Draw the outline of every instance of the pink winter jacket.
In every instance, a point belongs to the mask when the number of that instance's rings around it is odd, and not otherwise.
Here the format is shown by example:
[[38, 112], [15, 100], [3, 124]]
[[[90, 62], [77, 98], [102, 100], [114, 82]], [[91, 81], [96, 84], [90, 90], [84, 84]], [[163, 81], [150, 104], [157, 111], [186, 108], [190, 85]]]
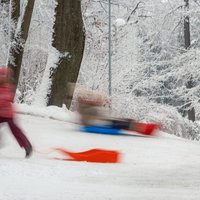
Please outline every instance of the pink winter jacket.
[[0, 85], [0, 117], [8, 118], [12, 118], [14, 114], [14, 111], [12, 103], [14, 96], [14, 86], [11, 84], [5, 83], [7, 84], [4, 84]]

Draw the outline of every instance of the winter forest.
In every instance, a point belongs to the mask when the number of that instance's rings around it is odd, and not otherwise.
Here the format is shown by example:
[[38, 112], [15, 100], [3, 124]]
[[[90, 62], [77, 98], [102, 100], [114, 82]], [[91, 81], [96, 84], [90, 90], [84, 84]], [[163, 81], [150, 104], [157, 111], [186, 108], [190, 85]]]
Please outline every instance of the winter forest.
[[[111, 109], [117, 116], [124, 117], [146, 122], [153, 122], [161, 124], [164, 131], [182, 137], [194, 140], [200, 139], [200, 90], [200, 0], [194, 0], [73, 0], [0, 0], [0, 65], [8, 65], [12, 67], [15, 75], [17, 87], [15, 98], [15, 103], [22, 104], [44, 106], [54, 105], [61, 107], [66, 107], [72, 111], [76, 109], [76, 89], [72, 91], [73, 97], [72, 101], [68, 99], [69, 94], [68, 83], [72, 82], [82, 85], [88, 89], [104, 91], [108, 96], [109, 78], [111, 82]], [[111, 38], [111, 77], [109, 77], [109, 37]], [[111, 23], [110, 36], [109, 34], [109, 16]], [[109, 14], [109, 5], [111, 9], [111, 17]]]

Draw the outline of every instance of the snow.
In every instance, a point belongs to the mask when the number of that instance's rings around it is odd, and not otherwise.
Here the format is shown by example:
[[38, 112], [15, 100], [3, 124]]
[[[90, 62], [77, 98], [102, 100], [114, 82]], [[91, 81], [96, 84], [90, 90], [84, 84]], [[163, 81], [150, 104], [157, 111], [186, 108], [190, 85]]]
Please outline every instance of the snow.
[[118, 27], [124, 26], [126, 23], [126, 21], [124, 19], [120, 18], [119, 18], [115, 20], [115, 26]]
[[47, 64], [44, 73], [43, 77], [42, 82], [39, 87], [38, 91], [37, 91], [34, 103], [35, 104], [39, 106], [45, 106], [47, 103], [47, 95], [49, 92], [51, 86], [51, 82], [50, 78], [49, 78], [52, 72], [52, 69], [56, 69], [57, 67], [57, 63], [58, 63], [61, 56], [59, 51], [57, 50], [53, 47], [52, 46], [49, 50], [49, 56], [48, 54]]
[[[107, 135], [83, 133], [78, 130], [78, 126], [68, 121], [73, 114], [63, 108], [51, 107], [47, 108], [18, 105], [19, 112], [17, 115], [17, 121], [25, 132], [33, 144], [35, 151], [33, 155], [30, 159], [25, 159], [23, 149], [20, 149], [6, 126], [1, 127], [1, 133], [0, 168], [0, 199], [5, 200], [75, 200], [138, 200], [194, 200], [199, 199], [200, 195], [199, 189], [200, 181], [200, 150], [198, 142], [182, 139], [162, 132], [158, 133], [156, 137], [112, 136]], [[53, 159], [59, 153], [49, 153], [51, 149], [57, 147], [61, 147], [75, 152], [88, 150], [94, 148], [101, 148], [121, 151], [121, 156], [120, 163], [113, 164], [64, 161]], [[66, 121], [64, 121], [64, 113], [66, 117]]]

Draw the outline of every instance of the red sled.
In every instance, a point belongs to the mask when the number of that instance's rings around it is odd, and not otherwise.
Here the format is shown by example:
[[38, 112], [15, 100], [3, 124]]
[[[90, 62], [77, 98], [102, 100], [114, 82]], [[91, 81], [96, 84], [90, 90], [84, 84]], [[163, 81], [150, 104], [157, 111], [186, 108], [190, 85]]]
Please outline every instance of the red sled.
[[[60, 152], [67, 157], [65, 158], [67, 159], [61, 159], [64, 160], [81, 161], [91, 162], [108, 163], [115, 163], [119, 162], [120, 153], [119, 152], [114, 150], [96, 149], [91, 149], [86, 151], [80, 152], [73, 152], [66, 150], [62, 148], [56, 148], [55, 150], [59, 151]], [[69, 158], [70, 157], [72, 158]]]
[[133, 128], [129, 131], [135, 131], [144, 135], [153, 135], [157, 129], [158, 130], [160, 127], [160, 125], [151, 123], [151, 124], [144, 123], [140, 122], [133, 122]]
[[[160, 126], [157, 124], [149, 124], [138, 122], [133, 121], [129, 122], [127, 120], [127, 123], [124, 127], [120, 124], [121, 122], [115, 126], [110, 126], [112, 127], [106, 126], [97, 126], [93, 125], [80, 127], [82, 132], [99, 134], [112, 135], [128, 135], [137, 136], [135, 135], [151, 136], [158, 130]], [[130, 127], [128, 127], [126, 129], [127, 124]], [[123, 121], [122, 123], [124, 123]], [[128, 130], [128, 134], [127, 132]]]

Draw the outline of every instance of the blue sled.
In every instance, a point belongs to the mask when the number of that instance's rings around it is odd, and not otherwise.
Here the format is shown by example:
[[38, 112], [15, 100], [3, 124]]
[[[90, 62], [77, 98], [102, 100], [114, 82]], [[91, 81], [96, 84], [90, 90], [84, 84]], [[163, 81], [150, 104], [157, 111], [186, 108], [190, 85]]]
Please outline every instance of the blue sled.
[[82, 128], [81, 126], [81, 131], [86, 132], [100, 134], [115, 135], [125, 135], [121, 129], [112, 128], [110, 127], [94, 126], [83, 126]]

